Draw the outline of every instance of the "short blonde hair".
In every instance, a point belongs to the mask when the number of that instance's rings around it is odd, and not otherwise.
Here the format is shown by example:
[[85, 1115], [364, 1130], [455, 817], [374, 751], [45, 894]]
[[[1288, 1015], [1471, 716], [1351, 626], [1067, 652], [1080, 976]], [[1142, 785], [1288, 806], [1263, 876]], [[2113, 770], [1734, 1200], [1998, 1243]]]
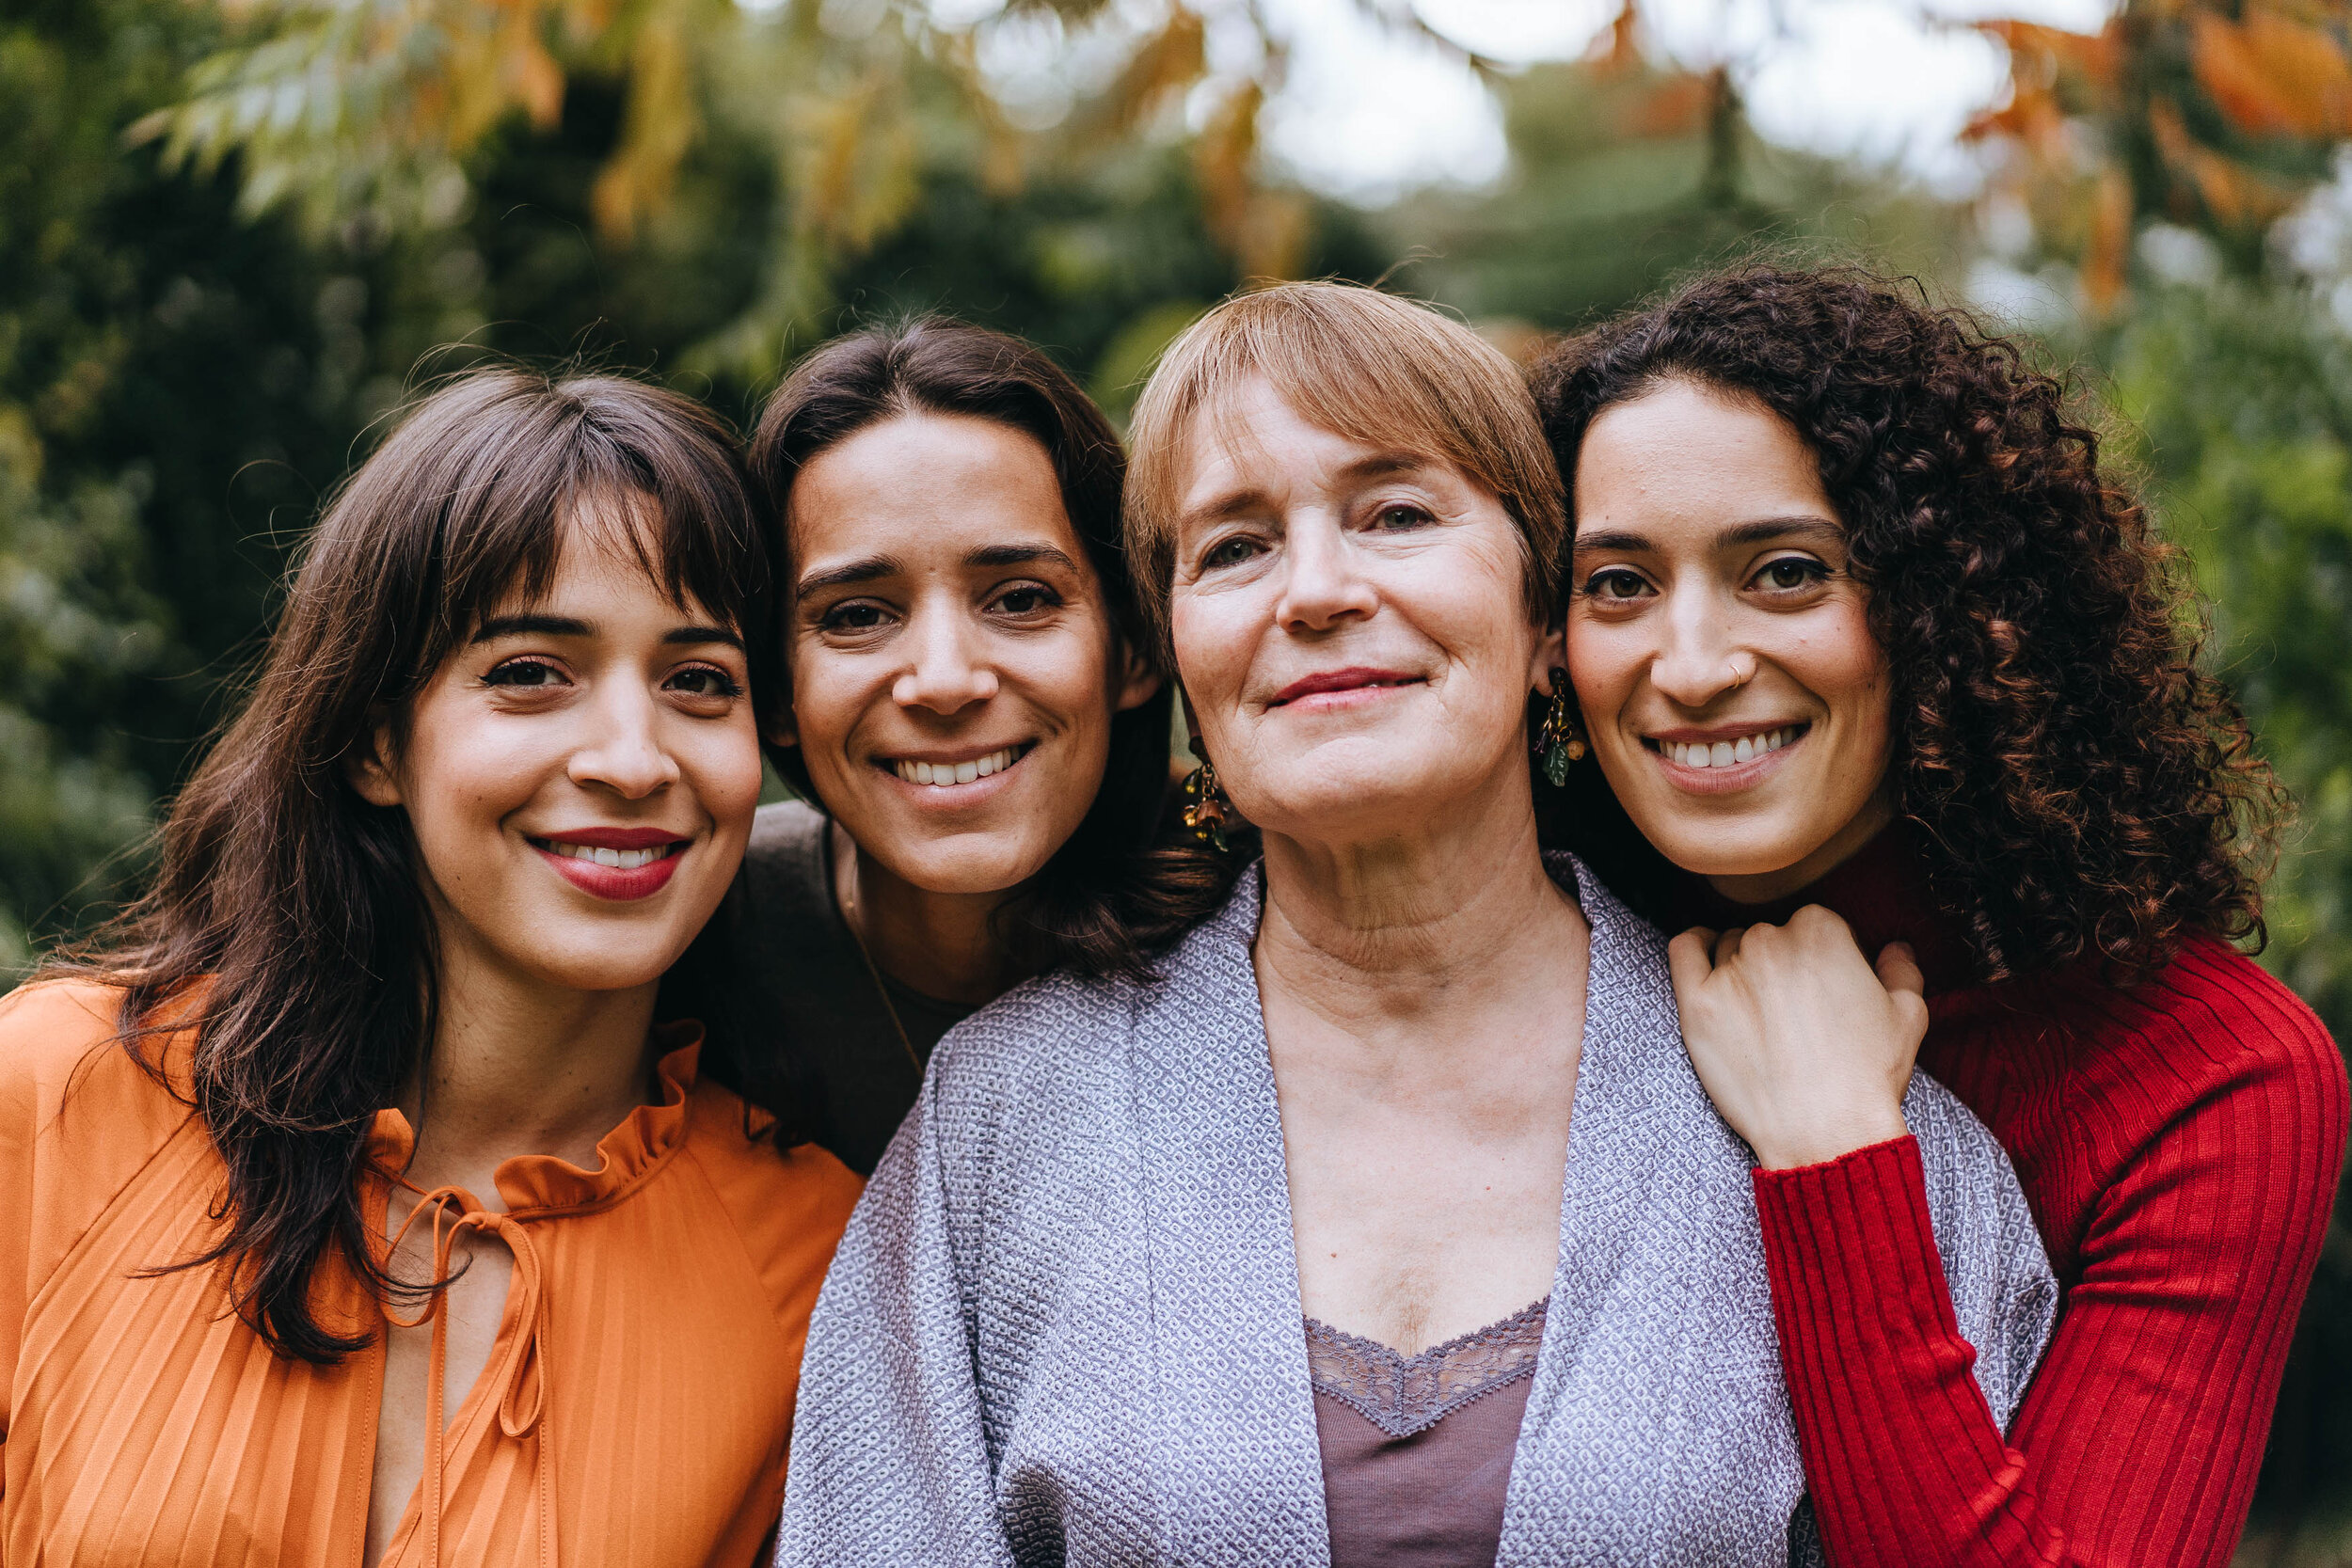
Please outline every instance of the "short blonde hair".
[[1355, 284], [1289, 283], [1229, 298], [1190, 326], [1166, 351], [1138, 399], [1130, 431], [1131, 460], [1124, 491], [1123, 528], [1138, 608], [1149, 633], [1168, 656], [1177, 515], [1184, 483], [1184, 449], [1202, 411], [1253, 377], [1263, 377], [1305, 420], [1348, 440], [1444, 461], [1497, 496], [1521, 533], [1526, 607], [1548, 627], [1556, 618], [1565, 530], [1563, 485], [1524, 375], [1510, 359], [1464, 325], [1426, 307]]

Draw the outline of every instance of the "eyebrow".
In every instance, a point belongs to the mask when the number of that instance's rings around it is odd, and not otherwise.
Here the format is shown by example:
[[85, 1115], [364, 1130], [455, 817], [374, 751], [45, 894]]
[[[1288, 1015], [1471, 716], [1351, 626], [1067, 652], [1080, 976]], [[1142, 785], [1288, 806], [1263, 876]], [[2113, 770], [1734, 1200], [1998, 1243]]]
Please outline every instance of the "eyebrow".
[[[569, 638], [591, 638], [597, 632], [594, 623], [577, 618], [528, 613], [494, 617], [484, 622], [469, 641], [475, 645], [515, 636], [541, 636]], [[664, 645], [696, 645], [722, 644], [740, 649], [744, 642], [738, 633], [717, 626], [689, 625], [664, 632], [661, 641]]]
[[541, 636], [585, 638], [595, 635], [594, 624], [580, 619], [542, 614], [524, 613], [494, 617], [485, 620], [471, 637], [470, 643], [478, 644], [512, 636]]
[[[1790, 538], [1808, 538], [1837, 545], [1846, 543], [1846, 531], [1833, 523], [1813, 514], [1750, 520], [1725, 531], [1715, 542], [1720, 546], [1752, 545]], [[1578, 534], [1572, 542], [1572, 551], [1597, 550], [1622, 553], [1642, 553], [1655, 550], [1657, 546], [1647, 536], [1629, 531], [1605, 531]]]
[[[903, 563], [891, 556], [872, 556], [810, 573], [798, 579], [794, 594], [803, 596], [823, 590], [870, 582], [903, 572]], [[1045, 542], [985, 546], [973, 549], [962, 558], [964, 566], [979, 568], [996, 568], [1042, 562], [1076, 572], [1078, 563], [1065, 551]]]
[[1077, 563], [1064, 551], [1049, 544], [1036, 543], [982, 546], [972, 551], [965, 558], [965, 565], [977, 567], [1002, 567], [1043, 562], [1073, 571], [1077, 570]]
[[[1441, 460], [1416, 453], [1401, 451], [1375, 452], [1343, 465], [1337, 472], [1345, 481], [1359, 483], [1443, 466]], [[1184, 512], [1178, 523], [1216, 521], [1251, 511], [1265, 503], [1265, 491], [1255, 486], [1244, 486], [1223, 494], [1208, 503]]]

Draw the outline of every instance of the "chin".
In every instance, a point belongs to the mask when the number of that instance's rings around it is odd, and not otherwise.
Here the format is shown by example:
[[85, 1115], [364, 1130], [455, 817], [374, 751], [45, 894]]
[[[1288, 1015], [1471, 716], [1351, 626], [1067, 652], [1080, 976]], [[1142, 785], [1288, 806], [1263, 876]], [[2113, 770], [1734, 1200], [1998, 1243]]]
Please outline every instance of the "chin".
[[927, 894], [945, 895], [983, 895], [999, 894], [1020, 886], [1041, 871], [1051, 856], [1050, 847], [1023, 842], [1007, 842], [1011, 834], [969, 833], [958, 834], [919, 846], [912, 855], [874, 856], [883, 867], [910, 886]]
[[1688, 832], [1666, 835], [1645, 834], [1679, 869], [1708, 878], [1769, 876], [1797, 864], [1811, 850], [1777, 833], [1763, 841], [1725, 834], [1704, 824], [1692, 824]]
[[585, 993], [627, 991], [659, 981], [681, 954], [685, 944], [663, 944], [656, 954], [648, 954], [651, 940], [642, 943], [585, 942], [556, 955], [535, 954], [530, 966], [548, 983]]

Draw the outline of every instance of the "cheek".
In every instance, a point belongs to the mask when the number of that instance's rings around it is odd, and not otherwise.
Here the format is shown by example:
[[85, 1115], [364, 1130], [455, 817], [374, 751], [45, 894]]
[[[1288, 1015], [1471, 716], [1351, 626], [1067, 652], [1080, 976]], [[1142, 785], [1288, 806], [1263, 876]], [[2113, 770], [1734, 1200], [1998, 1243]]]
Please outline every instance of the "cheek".
[[1857, 745], [1871, 746], [1883, 757], [1890, 725], [1891, 682], [1886, 658], [1871, 633], [1861, 606], [1841, 606], [1834, 615], [1824, 617], [1790, 653], [1787, 661], [1792, 673], [1828, 706], [1839, 724]]
[[789, 661], [792, 723], [804, 759], [813, 767], [820, 767], [845, 746], [858, 717], [879, 696], [886, 700], [886, 687], [877, 693], [874, 683], [859, 667], [860, 662], [821, 649], [796, 649]]
[[1587, 722], [1597, 726], [1611, 723], [1635, 686], [1644, 664], [1641, 646], [1623, 627], [1602, 625], [1571, 610], [1566, 627], [1565, 651], [1573, 689]]
[[554, 744], [556, 725], [469, 711], [462, 700], [425, 701], [417, 705], [403, 746], [403, 794], [412, 829], [422, 847], [458, 844], [500, 832], [504, 816], [530, 802], [551, 768], [560, 768], [563, 748]]
[[1050, 634], [1014, 644], [1000, 661], [1000, 671], [1025, 690], [1031, 702], [1072, 729], [1100, 728], [1108, 722], [1114, 693], [1115, 641], [1105, 623], [1090, 617], [1072, 621], [1055, 628]]
[[700, 727], [690, 733], [677, 749], [683, 770], [691, 773], [698, 798], [720, 833], [748, 832], [764, 779], [755, 722], [747, 716], [722, 724]]
[[1219, 595], [1188, 594], [1180, 590], [1170, 607], [1171, 641], [1180, 679], [1204, 727], [1214, 724], [1213, 717], [1236, 704], [1255, 643], [1249, 628], [1258, 618]]

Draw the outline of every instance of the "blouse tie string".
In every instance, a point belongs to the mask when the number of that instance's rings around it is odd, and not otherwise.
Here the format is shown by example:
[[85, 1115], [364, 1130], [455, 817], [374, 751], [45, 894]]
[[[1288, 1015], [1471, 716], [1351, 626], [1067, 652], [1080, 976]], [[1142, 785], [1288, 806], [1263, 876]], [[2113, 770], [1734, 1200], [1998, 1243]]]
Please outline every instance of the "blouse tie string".
[[[394, 1236], [390, 1250], [396, 1255], [412, 1227], [431, 1212], [434, 1284], [447, 1284], [453, 1243], [469, 1228], [496, 1236], [512, 1252], [515, 1272], [508, 1304], [524, 1324], [482, 1373], [487, 1386], [498, 1391], [497, 1415], [502, 1434], [516, 1440], [537, 1432], [532, 1472], [539, 1514], [539, 1560], [544, 1568], [555, 1568], [556, 1555], [550, 1432], [541, 1425], [548, 1372], [542, 1263], [528, 1228], [506, 1213], [465, 1207], [469, 1197], [459, 1187], [444, 1186], [423, 1195]], [[444, 1413], [447, 1323], [444, 1291], [436, 1288], [416, 1318], [405, 1320], [387, 1310], [388, 1321], [404, 1329], [432, 1323], [427, 1388], [427, 1447], [421, 1502], [426, 1562], [441, 1565], [441, 1515], [445, 1494], [446, 1440]]]

